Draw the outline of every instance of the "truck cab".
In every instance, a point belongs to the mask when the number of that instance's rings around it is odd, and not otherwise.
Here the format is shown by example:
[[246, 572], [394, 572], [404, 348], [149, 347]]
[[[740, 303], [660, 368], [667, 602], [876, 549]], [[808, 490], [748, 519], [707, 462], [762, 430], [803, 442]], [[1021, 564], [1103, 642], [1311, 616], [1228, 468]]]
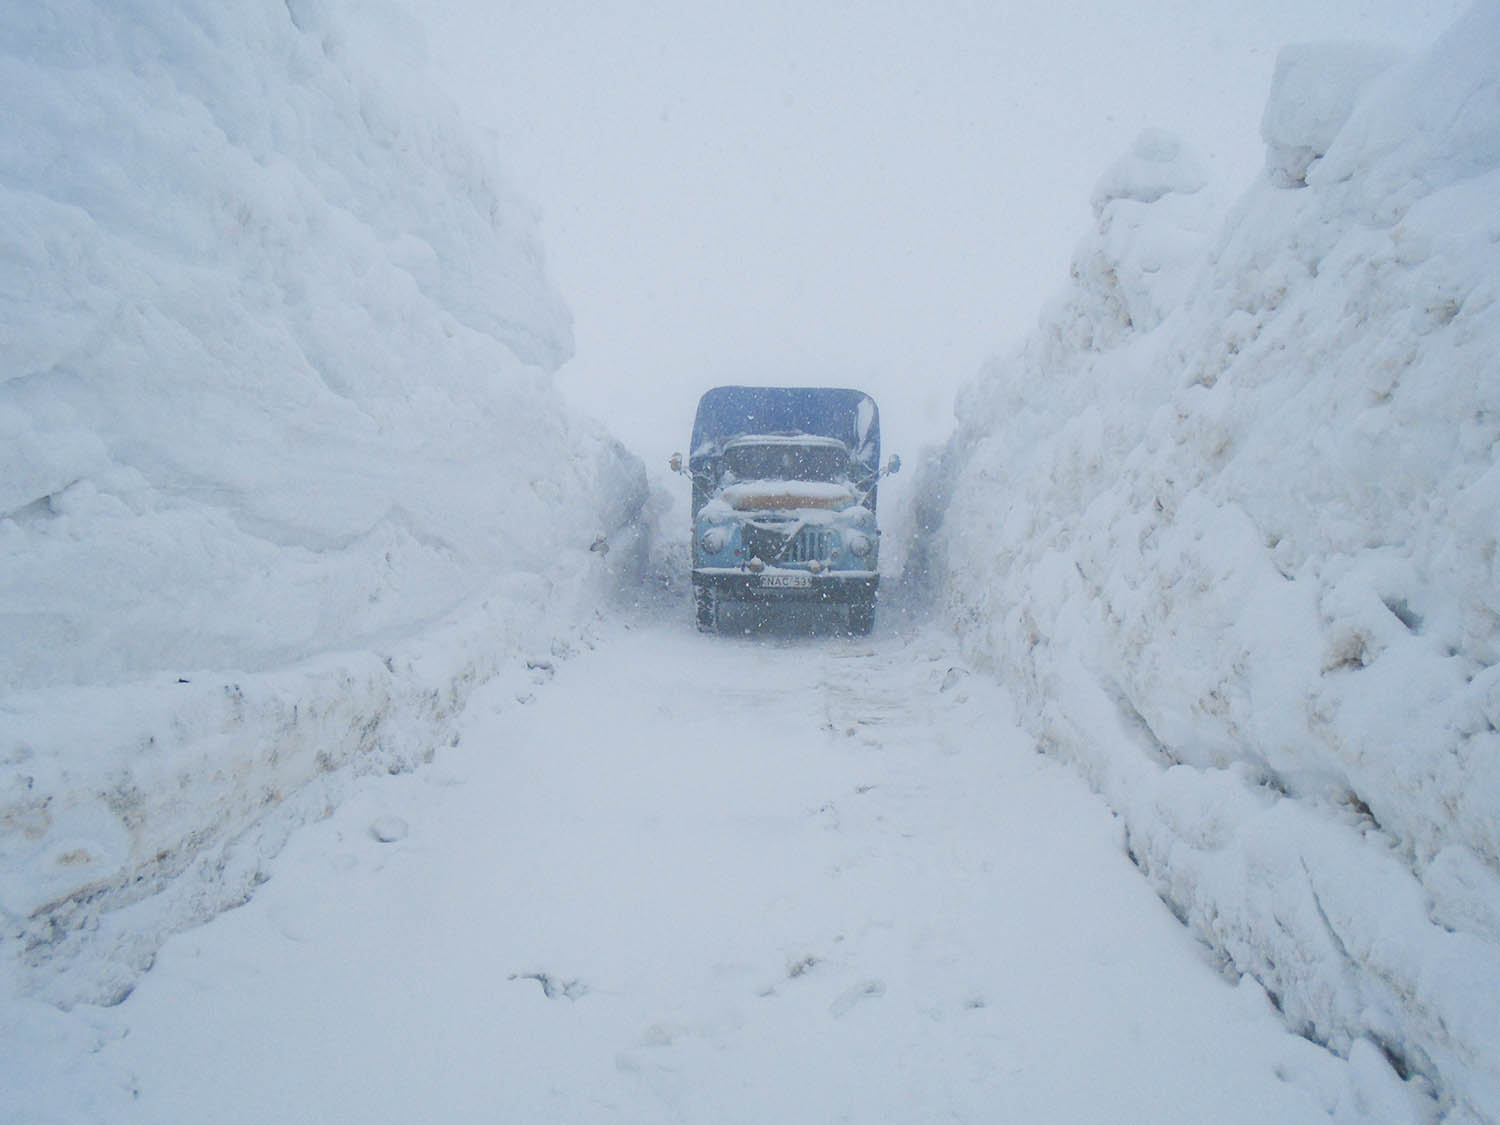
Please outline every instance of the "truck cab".
[[876, 513], [879, 479], [899, 469], [899, 457], [880, 467], [879, 413], [872, 397], [852, 389], [725, 386], [708, 391], [699, 402], [687, 467], [676, 454], [671, 467], [692, 477], [692, 574], [698, 627], [705, 631], [718, 631], [721, 607], [727, 602], [823, 602], [847, 606], [850, 632], [866, 635], [873, 626], [878, 584], [879, 532]]

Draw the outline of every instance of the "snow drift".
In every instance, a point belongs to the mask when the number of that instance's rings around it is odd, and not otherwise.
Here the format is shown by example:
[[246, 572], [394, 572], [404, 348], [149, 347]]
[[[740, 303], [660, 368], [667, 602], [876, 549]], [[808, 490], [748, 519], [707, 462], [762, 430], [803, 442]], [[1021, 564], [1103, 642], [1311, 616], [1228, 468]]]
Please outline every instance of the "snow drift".
[[[273, 812], [298, 794], [303, 816], [333, 798], [302, 791], [346, 765], [391, 770], [430, 754], [470, 686], [576, 629], [631, 551], [589, 552], [596, 536], [628, 525], [645, 497], [644, 470], [613, 441], [563, 408], [549, 375], [571, 352], [570, 316], [546, 280], [533, 217], [498, 179], [448, 104], [425, 83], [420, 29], [393, 4], [276, 0], [239, 4], [53, 0], [0, 11], [0, 342], [0, 764], [0, 910], [27, 964], [70, 968], [45, 988], [58, 1000], [117, 998], [149, 958], [158, 932], [242, 897], [256, 877], [256, 854], [277, 847]], [[124, 909], [171, 884], [177, 906]], [[254, 823], [256, 842], [233, 842]]]
[[1018, 353], [987, 365], [960, 400], [961, 429], [924, 474], [919, 522], [941, 531], [929, 565], [943, 609], [972, 649], [1010, 683], [1043, 747], [1074, 759], [1124, 819], [1131, 855], [1172, 908], [1236, 969], [1260, 981], [1294, 1028], [1345, 1053], [1378, 1051], [1457, 1119], [1500, 1116], [1500, 378], [1500, 5], [1485, 0], [1420, 58], [1328, 44], [1283, 53], [1263, 122], [1268, 167], [1222, 222], [1212, 220], [1196, 162], [1170, 135], [1149, 133], [1103, 177], [1093, 199], [1097, 227], [1078, 249], [1071, 282]]

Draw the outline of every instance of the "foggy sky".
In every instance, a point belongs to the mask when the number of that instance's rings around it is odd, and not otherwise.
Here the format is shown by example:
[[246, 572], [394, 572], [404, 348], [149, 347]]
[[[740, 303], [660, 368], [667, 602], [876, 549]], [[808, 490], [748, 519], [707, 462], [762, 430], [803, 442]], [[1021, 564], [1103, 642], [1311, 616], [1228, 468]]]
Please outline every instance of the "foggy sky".
[[684, 443], [698, 393], [720, 381], [860, 385], [881, 400], [888, 446], [909, 457], [950, 430], [952, 393], [988, 357], [1016, 346], [1066, 277], [1071, 250], [1091, 222], [1087, 195], [1098, 176], [1146, 126], [1180, 134], [1205, 160], [1215, 197], [1227, 206], [1262, 164], [1258, 126], [1277, 50], [1283, 43], [1342, 38], [1417, 48], [1442, 31], [1464, 7], [1448, 0], [1265, 0], [1142, 0], [1127, 7], [1069, 0], [1022, 0], [1012, 3], [593, 3], [582, 0], [428, 0], [411, 10], [427, 25], [429, 64], [472, 122], [496, 145], [499, 163], [540, 212], [551, 272], [574, 313], [577, 353], [559, 377], [564, 390], [654, 465]]

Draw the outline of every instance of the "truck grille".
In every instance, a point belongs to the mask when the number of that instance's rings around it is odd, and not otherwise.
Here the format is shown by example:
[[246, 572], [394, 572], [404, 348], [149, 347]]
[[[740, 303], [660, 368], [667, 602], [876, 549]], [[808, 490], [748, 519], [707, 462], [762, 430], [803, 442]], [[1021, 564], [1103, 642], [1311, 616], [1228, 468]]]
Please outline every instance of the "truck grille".
[[781, 558], [781, 562], [800, 563], [807, 563], [814, 560], [829, 561], [834, 557], [837, 549], [837, 536], [832, 530], [814, 527], [802, 527], [788, 545]]
[[750, 523], [741, 528], [746, 558], [760, 557], [765, 562], [778, 565], [805, 564], [815, 560], [830, 562], [838, 552], [838, 535], [830, 528], [803, 525], [790, 539], [785, 531], [791, 524], [769, 525], [762, 523]]
[[746, 559], [758, 557], [767, 563], [777, 559], [788, 539], [779, 526], [768, 526], [748, 523], [742, 530]]

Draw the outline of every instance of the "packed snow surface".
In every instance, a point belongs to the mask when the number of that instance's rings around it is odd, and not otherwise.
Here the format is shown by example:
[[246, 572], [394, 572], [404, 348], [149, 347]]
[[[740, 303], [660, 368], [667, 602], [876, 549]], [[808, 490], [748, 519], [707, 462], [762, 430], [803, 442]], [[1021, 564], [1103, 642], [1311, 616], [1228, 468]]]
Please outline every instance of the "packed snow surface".
[[[548, 380], [572, 346], [568, 313], [547, 282], [531, 216], [478, 154], [452, 109], [424, 84], [420, 29], [394, 6], [294, 0], [164, 3], [77, 1], [4, 4], [0, 18], [0, 341], [0, 906], [9, 950], [79, 980], [36, 984], [61, 1001], [114, 998], [129, 988], [169, 919], [129, 923], [121, 907], [175, 880], [183, 920], [243, 897], [279, 834], [265, 818], [310, 783], [345, 766], [397, 770], [430, 753], [471, 684], [586, 616], [630, 551], [588, 551], [632, 517], [645, 491], [642, 467], [599, 431], [565, 411]], [[77, 943], [123, 947], [104, 979], [89, 974]], [[254, 823], [262, 841], [231, 856], [220, 847]]]
[[1414, 1120], [1420, 1101], [1371, 1048], [1347, 1064], [1285, 1029], [1259, 985], [1225, 979], [1131, 867], [1109, 809], [1013, 725], [1005, 691], [954, 660], [949, 641], [923, 634], [860, 641], [759, 630], [742, 637], [695, 635], [686, 604], [674, 618], [627, 628], [608, 622], [522, 680], [499, 678], [474, 693], [459, 726], [461, 744], [407, 775], [365, 778], [334, 813], [296, 833], [249, 904], [170, 940], [136, 991], [117, 1007], [64, 1015], [34, 1001], [12, 1011], [12, 1043], [0, 1065], [10, 1107], [39, 1119], [127, 1122], [524, 1121], [532, 1122], [1131, 1121], [1298, 1122]]
[[945, 613], [968, 647], [1017, 692], [1022, 720], [1048, 748], [1077, 762], [1125, 822], [1131, 855], [1172, 908], [1236, 968], [1262, 982], [1296, 1028], [1347, 1053], [1373, 1043], [1402, 1069], [1435, 1084], [1452, 1120], [1500, 1118], [1500, 463], [1500, 4], [1484, 0], [1423, 55], [1405, 60], [1364, 47], [1295, 47], [1282, 54], [1263, 121], [1268, 166], [1222, 222], [1205, 210], [1197, 161], [1167, 134], [1149, 133], [1103, 177], [1093, 199], [1097, 228], [1079, 245], [1071, 280], [1022, 349], [989, 365], [961, 397], [959, 432], [927, 470], [921, 522], [941, 529], [930, 563]]

